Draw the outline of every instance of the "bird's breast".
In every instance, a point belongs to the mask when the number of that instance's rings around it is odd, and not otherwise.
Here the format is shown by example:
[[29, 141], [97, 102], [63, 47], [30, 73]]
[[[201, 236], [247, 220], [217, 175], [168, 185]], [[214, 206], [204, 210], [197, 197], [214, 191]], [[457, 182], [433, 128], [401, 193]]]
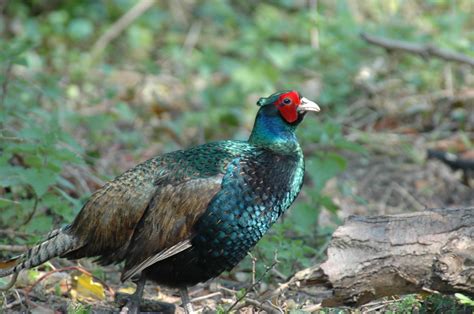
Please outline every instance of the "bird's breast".
[[303, 157], [299, 154], [275, 154], [270, 152], [261, 154], [256, 158], [242, 158], [233, 162], [227, 169], [231, 169], [223, 178], [222, 189], [211, 202], [207, 210], [199, 220], [196, 226], [196, 236], [193, 240], [193, 246], [201, 252], [201, 261], [221, 271], [230, 269], [236, 265], [258, 241], [270, 227], [292, 203], [295, 199], [301, 187], [304, 169]]

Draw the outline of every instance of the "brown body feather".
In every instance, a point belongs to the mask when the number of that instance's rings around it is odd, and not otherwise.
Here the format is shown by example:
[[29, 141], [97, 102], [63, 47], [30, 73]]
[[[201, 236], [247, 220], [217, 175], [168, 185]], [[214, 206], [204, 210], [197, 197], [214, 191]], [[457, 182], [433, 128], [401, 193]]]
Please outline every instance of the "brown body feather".
[[209, 203], [215, 195], [221, 188], [222, 175], [206, 179], [194, 179], [175, 185], [170, 184], [161, 189], [154, 197], [150, 203], [150, 205], [137, 227], [132, 239], [128, 250], [124, 272], [132, 268], [146, 259], [153, 256], [158, 253], [183, 241], [190, 239], [193, 235], [193, 227], [196, 221], [205, 211]]
[[203, 214], [212, 198], [221, 189], [222, 174], [206, 177], [199, 177], [200, 173], [195, 171], [189, 176], [189, 169], [168, 169], [166, 163], [157, 158], [148, 161], [126, 172], [97, 191], [83, 208], [72, 224], [69, 232], [76, 236], [78, 245], [76, 249], [65, 256], [69, 258], [76, 258], [98, 256], [98, 261], [103, 264], [116, 263], [125, 261], [124, 273], [128, 274], [125, 279], [142, 269], [137, 269], [130, 274], [129, 270], [142, 263], [156, 254], [192, 237], [192, 228], [197, 219]]

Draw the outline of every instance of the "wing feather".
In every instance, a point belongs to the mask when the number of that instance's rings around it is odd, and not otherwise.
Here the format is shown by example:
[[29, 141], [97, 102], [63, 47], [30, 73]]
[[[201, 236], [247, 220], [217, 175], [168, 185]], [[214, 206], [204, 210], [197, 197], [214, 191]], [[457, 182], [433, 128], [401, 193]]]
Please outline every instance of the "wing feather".
[[181, 252], [194, 234], [193, 228], [197, 220], [206, 210], [213, 197], [221, 190], [222, 174], [211, 177], [191, 180], [175, 185], [168, 185], [162, 188], [154, 197], [137, 227], [130, 243], [123, 275], [124, 280], [137, 272], [142, 270], [155, 262]]
[[132, 277], [136, 274], [140, 272], [144, 269], [154, 264], [155, 263], [165, 259], [181, 252], [191, 247], [191, 242], [189, 238], [176, 244], [162, 251], [161, 251], [154, 255], [147, 258], [140, 263], [134, 266], [126, 271], [124, 271], [121, 277], [121, 281], [125, 281]]
[[151, 159], [128, 171], [111, 181], [95, 192], [84, 206], [69, 228], [69, 232], [78, 238], [79, 247], [65, 256], [71, 258], [99, 256], [98, 260], [104, 264], [115, 262], [120, 262], [123, 258], [136, 226], [144, 214], [152, 197], [160, 187], [153, 183], [158, 178], [165, 178], [167, 174], [157, 160]]

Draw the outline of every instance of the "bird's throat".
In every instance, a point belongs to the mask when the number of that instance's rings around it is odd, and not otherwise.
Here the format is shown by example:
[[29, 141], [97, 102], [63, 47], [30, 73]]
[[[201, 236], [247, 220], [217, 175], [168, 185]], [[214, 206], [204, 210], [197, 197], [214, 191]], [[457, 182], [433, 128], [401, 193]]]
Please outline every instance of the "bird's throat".
[[257, 116], [252, 132], [249, 138], [249, 143], [258, 146], [263, 146], [275, 150], [281, 150], [289, 152], [300, 149], [295, 133], [295, 126], [289, 124], [283, 121], [281, 117], [277, 116], [269, 116], [259, 113]]

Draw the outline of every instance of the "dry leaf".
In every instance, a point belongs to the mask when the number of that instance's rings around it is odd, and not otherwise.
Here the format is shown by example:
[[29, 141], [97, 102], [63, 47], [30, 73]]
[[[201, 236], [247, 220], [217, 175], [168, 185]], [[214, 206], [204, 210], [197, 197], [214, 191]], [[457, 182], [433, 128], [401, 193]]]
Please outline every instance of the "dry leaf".
[[72, 288], [70, 292], [73, 299], [76, 299], [80, 301], [87, 300], [105, 300], [105, 291], [103, 285], [97, 282], [94, 282], [93, 277], [85, 273], [81, 273], [80, 275], [73, 277]]
[[124, 288], [120, 288], [118, 291], [119, 293], [132, 294], [135, 292], [136, 288], [132, 287], [128, 287]]

